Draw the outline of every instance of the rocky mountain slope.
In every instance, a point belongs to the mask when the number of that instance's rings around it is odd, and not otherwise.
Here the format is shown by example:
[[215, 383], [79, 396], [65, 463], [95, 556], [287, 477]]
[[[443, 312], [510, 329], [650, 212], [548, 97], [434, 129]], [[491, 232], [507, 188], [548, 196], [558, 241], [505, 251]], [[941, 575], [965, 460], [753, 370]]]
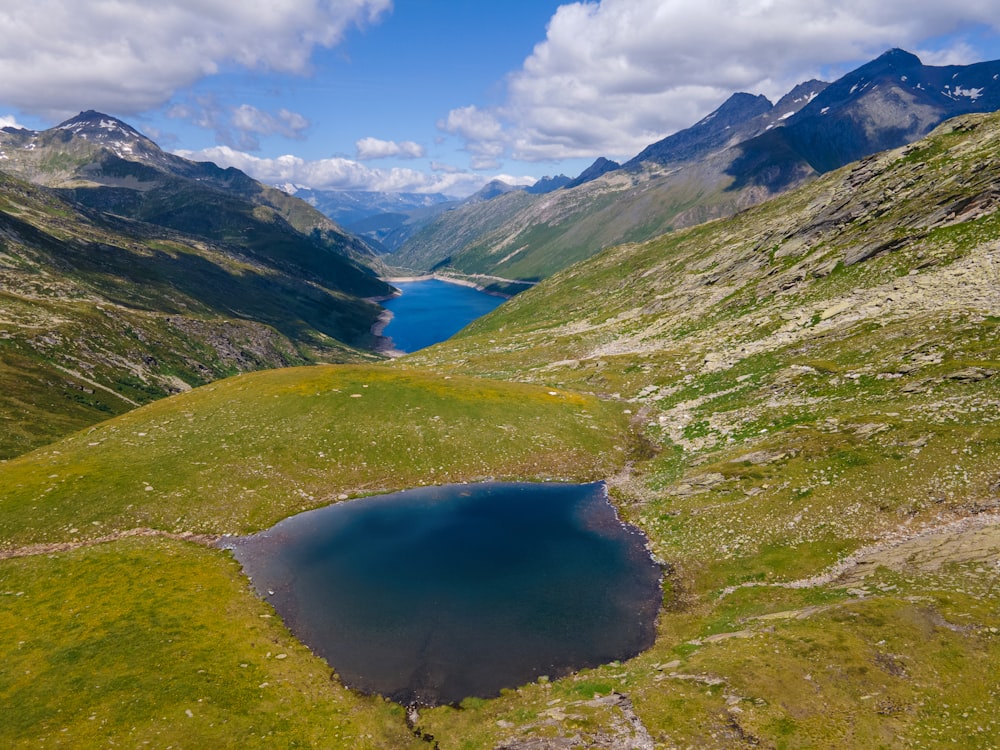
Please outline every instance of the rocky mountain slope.
[[222, 169], [209, 162], [193, 162], [168, 153], [125, 123], [102, 113], [87, 111], [48, 130], [39, 132], [9, 128], [0, 129], [0, 170], [32, 182], [63, 191], [71, 200], [96, 209], [191, 234], [215, 242], [235, 243], [267, 262], [281, 262], [297, 273], [330, 282], [335, 276], [342, 277], [337, 285], [375, 288], [370, 275], [360, 264], [378, 263], [372, 249], [304, 201], [254, 180], [235, 168]]
[[[308, 362], [371, 358], [360, 350], [375, 345], [371, 330], [381, 308], [361, 298], [387, 293], [388, 287], [352, 261], [319, 245], [278, 218], [275, 209], [254, 206], [213, 186], [209, 206], [232, 206], [230, 213], [205, 212], [206, 222], [225, 221], [227, 238], [211, 241], [214, 229], [191, 234], [89, 208], [68, 199], [92, 188], [55, 191], [0, 174], [0, 456], [6, 458], [151, 400], [239, 372]], [[105, 178], [109, 162], [106, 156], [98, 163]], [[263, 222], [276, 229], [255, 235]], [[121, 160], [130, 169], [146, 166]], [[243, 222], [255, 213], [264, 219]]]
[[1000, 61], [948, 67], [924, 66], [914, 55], [893, 49], [832, 84], [811, 81], [797, 87], [773, 106], [764, 98], [739, 93], [694, 126], [653, 144], [623, 166], [578, 186], [522, 202], [509, 201], [445, 214], [406, 242], [389, 262], [401, 266], [422, 269], [438, 267], [510, 278], [536, 280], [618, 243], [647, 240], [664, 232], [732, 214], [861, 157], [920, 138], [945, 119], [967, 112], [988, 112], [1000, 108]]
[[900, 146], [922, 137], [942, 121], [964, 113], [1000, 110], [1000, 61], [985, 62], [961, 66], [925, 66], [915, 55], [899, 49], [894, 49], [843, 77], [823, 91], [787, 121], [785, 127], [777, 132], [784, 136], [791, 147], [818, 172], [824, 173], [879, 151]]
[[[583, 721], [627, 728], [629, 712], [589, 704], [582, 692], [625, 695], [653, 746], [754, 747], [938, 747], [952, 742], [986, 748], [1000, 743], [1000, 724], [993, 716], [1000, 685], [979, 676], [1000, 666], [1000, 640], [995, 615], [1000, 593], [1000, 174], [995, 158], [1000, 115], [966, 115], [941, 126], [926, 140], [863, 160], [738, 216], [609, 250], [523, 293], [461, 335], [398, 364], [597, 393], [619, 401], [646, 442], [645, 460], [636, 460], [613, 482], [622, 513], [649, 533], [655, 555], [671, 564], [658, 646], [636, 661], [587, 674], [561, 688], [532, 687], [533, 720], [511, 720], [524, 701], [520, 696], [483, 709], [479, 722], [508, 721], [508, 731], [482, 730], [483, 745], [522, 748], [598, 743], [600, 732], [580, 728]], [[470, 725], [437, 713], [422, 725], [437, 737]]]

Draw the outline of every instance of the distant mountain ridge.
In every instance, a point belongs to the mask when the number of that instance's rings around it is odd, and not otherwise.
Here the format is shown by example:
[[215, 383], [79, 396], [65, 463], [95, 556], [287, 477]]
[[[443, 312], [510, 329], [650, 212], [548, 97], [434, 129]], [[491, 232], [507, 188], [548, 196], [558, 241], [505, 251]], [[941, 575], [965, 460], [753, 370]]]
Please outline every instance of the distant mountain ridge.
[[0, 169], [40, 185], [57, 189], [70, 199], [100, 211], [126, 217], [239, 247], [264, 262], [279, 263], [303, 276], [367, 298], [389, 294], [389, 288], [377, 279], [372, 267], [379, 268], [373, 249], [305, 202], [255, 180], [236, 168], [221, 168], [210, 162], [195, 162], [163, 151], [153, 142], [119, 119], [89, 110], [50, 129], [38, 132], [8, 128], [0, 130]]
[[967, 113], [1000, 109], [1000, 60], [964, 66], [925, 66], [912, 54], [895, 48], [830, 84], [813, 80], [801, 83], [772, 106], [766, 98], [738, 92], [694, 126], [657, 141], [618, 168], [600, 159], [590, 168], [600, 173], [570, 182], [565, 188], [527, 201], [506, 201], [442, 214], [403, 244], [387, 263], [417, 270], [442, 266], [467, 274], [485, 274], [512, 279], [538, 280], [615, 244], [649, 239], [664, 232], [732, 214], [862, 157], [918, 140], [946, 119]]
[[917, 56], [900, 49], [893, 49], [843, 77], [826, 89], [788, 120], [782, 132], [789, 142], [818, 173], [827, 172], [875, 152], [904, 145], [922, 137], [944, 120], [966, 113], [996, 111], [1000, 106], [1000, 61], [938, 67], [923, 65]]
[[519, 190], [535, 195], [551, 193], [564, 187], [572, 181], [565, 174], [552, 177], [546, 176], [527, 186], [515, 186], [500, 180], [490, 181], [475, 193], [463, 199], [454, 198], [440, 193], [316, 190], [293, 185], [279, 185], [279, 189], [303, 199], [381, 252], [389, 254], [398, 249], [406, 240], [440, 215], [465, 205], [480, 203]]
[[404, 213], [415, 210], [428, 209], [444, 204], [453, 203], [457, 200], [441, 193], [429, 193], [347, 190], [316, 189], [293, 184], [282, 184], [275, 187], [306, 202], [345, 228], [376, 215], [388, 213]]
[[819, 95], [829, 84], [822, 81], [812, 80], [798, 85], [773, 105], [765, 96], [742, 93], [734, 94], [716, 110], [694, 125], [649, 146], [623, 165], [625, 169], [638, 170], [646, 163], [656, 163], [664, 166], [694, 160], [723, 147], [735, 145], [778, 126], [792, 117]]

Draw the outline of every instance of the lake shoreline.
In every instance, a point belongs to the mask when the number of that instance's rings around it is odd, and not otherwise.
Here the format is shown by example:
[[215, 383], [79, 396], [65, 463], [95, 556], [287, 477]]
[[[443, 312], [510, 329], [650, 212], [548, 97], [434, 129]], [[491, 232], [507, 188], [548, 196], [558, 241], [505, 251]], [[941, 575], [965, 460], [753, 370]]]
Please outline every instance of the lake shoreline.
[[[338, 503], [293, 515], [258, 533], [224, 540], [258, 595], [272, 605], [292, 634], [331, 665], [344, 685], [365, 695], [380, 695], [405, 707], [456, 705], [467, 697], [492, 698], [542, 676], [552, 679], [642, 654], [655, 643], [657, 616], [663, 599], [662, 568], [649, 554], [646, 535], [620, 520], [604, 483], [486, 482], [425, 486]], [[523, 519], [530, 518], [533, 533], [526, 536]]]
[[[387, 283], [404, 283], [436, 280], [446, 283], [472, 288], [485, 294], [510, 300], [514, 295], [491, 290], [485, 285], [469, 279], [439, 274], [421, 274], [423, 275], [388, 277], [383, 277], [381, 280]], [[527, 286], [533, 286], [536, 282], [523, 281], [490, 276], [482, 278], [494, 281], [512, 284], [521, 284]], [[386, 297], [390, 299], [394, 297]]]
[[374, 352], [392, 358], [396, 358], [404, 355], [406, 353], [395, 348], [392, 338], [383, 335], [385, 328], [390, 324], [395, 315], [388, 309], [383, 309], [378, 315], [371, 328], [371, 333], [375, 338]]

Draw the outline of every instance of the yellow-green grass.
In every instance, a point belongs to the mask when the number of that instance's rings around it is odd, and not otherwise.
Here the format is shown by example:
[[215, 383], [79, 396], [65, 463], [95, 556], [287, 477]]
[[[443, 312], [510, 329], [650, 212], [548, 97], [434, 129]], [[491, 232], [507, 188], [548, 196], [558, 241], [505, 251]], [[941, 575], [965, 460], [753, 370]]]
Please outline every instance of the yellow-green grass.
[[402, 709], [381, 699], [355, 695], [332, 680], [327, 665], [292, 638], [268, 605], [253, 596], [236, 563], [218, 551], [164, 539], [134, 538], [87, 549], [0, 561], [0, 746], [7, 748], [86, 747], [411, 748], [418, 744], [406, 727]]
[[591, 481], [607, 477], [624, 463], [628, 418], [620, 406], [560, 390], [372, 366], [315, 366], [263, 372], [236, 377], [150, 404], [34, 452], [0, 464], [0, 544], [6, 547], [97, 538], [132, 528], [211, 534], [244, 533], [262, 529], [293, 513], [350, 496], [400, 489], [425, 484], [495, 479]]
[[[456, 739], [455, 747], [492, 748], [513, 740], [577, 736], [579, 747], [597, 746], [598, 737], [629, 726], [621, 712], [593, 699], [614, 693], [627, 696], [657, 747], [886, 748], [949, 747], [990, 748], [1000, 745], [1000, 721], [995, 710], [1000, 696], [1000, 641], [996, 617], [1000, 599], [996, 578], [976, 563], [947, 566], [937, 576], [892, 573], [882, 567], [855, 589], [830, 585], [798, 590], [746, 589], [713, 606], [735, 616], [729, 627], [712, 635], [701, 633], [715, 615], [711, 604], [680, 611], [668, 601], [661, 616], [660, 634], [653, 648], [631, 661], [582, 671], [561, 680], [522, 686], [490, 701], [466, 700], [460, 708], [444, 707], [422, 712], [420, 728], [438, 737]], [[735, 613], [767, 611], [767, 615]]]

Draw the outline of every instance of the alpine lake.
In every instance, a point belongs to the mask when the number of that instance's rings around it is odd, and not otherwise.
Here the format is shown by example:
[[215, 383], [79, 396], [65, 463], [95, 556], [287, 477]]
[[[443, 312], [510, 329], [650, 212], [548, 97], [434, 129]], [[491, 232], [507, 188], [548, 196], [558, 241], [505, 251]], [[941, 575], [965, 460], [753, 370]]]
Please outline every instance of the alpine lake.
[[269, 601], [293, 633], [331, 666], [345, 686], [411, 706], [457, 704], [467, 697], [486, 698], [546, 676], [555, 679], [573, 671], [631, 657], [652, 646], [661, 598], [661, 568], [649, 555], [642, 533], [620, 521], [603, 484], [491, 483], [426, 487], [343, 502], [293, 516], [258, 534], [226, 542], [259, 593]]
[[394, 350], [401, 352], [413, 352], [447, 339], [474, 320], [490, 312], [504, 302], [505, 298], [485, 293], [473, 287], [432, 279], [391, 283], [403, 294], [382, 302], [382, 306], [394, 315], [383, 331], [383, 335], [392, 339]]

